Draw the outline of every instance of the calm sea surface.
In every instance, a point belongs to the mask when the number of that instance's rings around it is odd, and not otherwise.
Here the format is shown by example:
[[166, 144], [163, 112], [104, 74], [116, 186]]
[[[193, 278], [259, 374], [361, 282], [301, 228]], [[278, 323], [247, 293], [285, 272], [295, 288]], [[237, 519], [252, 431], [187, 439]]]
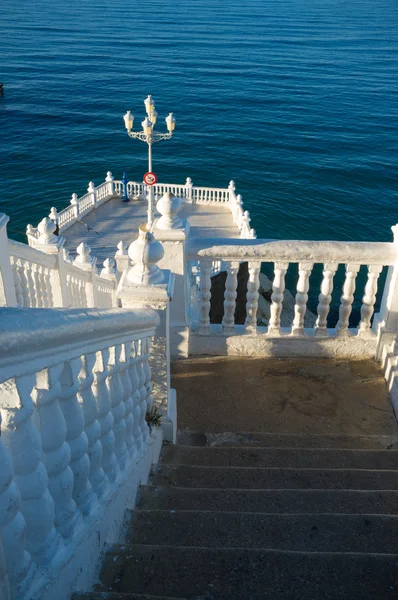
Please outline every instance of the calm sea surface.
[[189, 175], [197, 185], [226, 186], [233, 177], [251, 215], [258, 237], [391, 240], [390, 226], [398, 221], [397, 183], [398, 129], [398, 0], [155, 0], [151, 2], [112, 0], [0, 0], [0, 78], [6, 90], [0, 100], [0, 210], [11, 216], [10, 235], [18, 239], [28, 222], [36, 224], [54, 204], [59, 210], [69, 203], [71, 192], [84, 193], [89, 179], [100, 183], [109, 169], [119, 178], [125, 169], [131, 179], [140, 180], [147, 169], [147, 146], [126, 136], [121, 115], [130, 108], [140, 124], [144, 113], [143, 99], [151, 92], [157, 103], [160, 129], [169, 110], [178, 117], [175, 138], [154, 146], [154, 169], [161, 181], [184, 182]]

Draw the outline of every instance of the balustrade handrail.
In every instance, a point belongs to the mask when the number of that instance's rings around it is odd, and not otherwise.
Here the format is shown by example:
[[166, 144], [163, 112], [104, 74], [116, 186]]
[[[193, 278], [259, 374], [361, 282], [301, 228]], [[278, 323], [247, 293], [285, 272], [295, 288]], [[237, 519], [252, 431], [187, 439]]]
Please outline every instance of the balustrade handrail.
[[27, 261], [52, 269], [56, 267], [56, 256], [52, 255], [46, 254], [24, 243], [18, 242], [12, 239], [8, 239], [8, 243], [9, 251], [10, 256], [19, 259], [27, 260]]
[[249, 261], [274, 262], [278, 261], [295, 263], [307, 261], [317, 263], [333, 262], [341, 264], [346, 263], [368, 264], [390, 266], [396, 263], [398, 255], [398, 246], [391, 242], [312, 241], [306, 240], [264, 240], [259, 239], [245, 240], [243, 245], [241, 239], [217, 239], [217, 245], [214, 244], [214, 239], [201, 239], [195, 238], [186, 242], [186, 257], [191, 260], [199, 259], [212, 261], [216, 259], [226, 261]]
[[63, 355], [69, 360], [74, 355], [97, 351], [112, 345], [119, 344], [126, 340], [143, 334], [152, 336], [160, 318], [154, 310], [145, 308], [129, 309], [36, 309], [0, 308], [0, 329], [2, 333], [2, 343], [0, 349], [0, 383], [14, 376], [18, 376], [52, 366], [60, 361]]

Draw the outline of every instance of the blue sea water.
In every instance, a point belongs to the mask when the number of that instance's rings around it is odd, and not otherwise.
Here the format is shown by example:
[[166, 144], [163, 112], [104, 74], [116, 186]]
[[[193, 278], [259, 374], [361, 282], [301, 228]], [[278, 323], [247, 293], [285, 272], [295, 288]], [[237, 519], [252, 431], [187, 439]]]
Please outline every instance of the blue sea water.
[[84, 194], [89, 180], [102, 181], [108, 168], [119, 178], [125, 169], [131, 179], [140, 180], [147, 169], [147, 146], [127, 137], [121, 116], [130, 108], [139, 123], [144, 114], [143, 98], [150, 92], [157, 102], [160, 127], [169, 110], [178, 117], [174, 139], [154, 146], [154, 168], [160, 180], [183, 182], [189, 175], [197, 185], [226, 186], [233, 177], [251, 215], [259, 237], [327, 239], [391, 240], [390, 226], [398, 221], [397, 180], [398, 4], [396, 0], [157, 0], [148, 3], [135, 0], [0, 0], [0, 78], [5, 90], [0, 100], [0, 209], [11, 216], [10, 234], [18, 239], [28, 222], [37, 223], [53, 204], [59, 209], [67, 205], [72, 193]]

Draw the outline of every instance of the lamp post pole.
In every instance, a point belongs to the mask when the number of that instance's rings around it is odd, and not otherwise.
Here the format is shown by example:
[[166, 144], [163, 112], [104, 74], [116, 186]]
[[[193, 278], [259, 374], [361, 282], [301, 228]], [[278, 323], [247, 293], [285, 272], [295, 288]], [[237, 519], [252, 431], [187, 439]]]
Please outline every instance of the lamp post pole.
[[[152, 173], [152, 144], [159, 141], [171, 138], [175, 127], [176, 120], [172, 112], [165, 118], [168, 133], [160, 133], [154, 130], [157, 119], [157, 114], [154, 101], [150, 94], [144, 102], [147, 115], [142, 123], [142, 131], [133, 132], [133, 128], [134, 118], [129, 110], [124, 116], [125, 127], [129, 136], [134, 139], [138, 139], [148, 144], [148, 172]], [[150, 230], [153, 223], [153, 193], [152, 186], [149, 186], [148, 197], [148, 215], [146, 227]]]

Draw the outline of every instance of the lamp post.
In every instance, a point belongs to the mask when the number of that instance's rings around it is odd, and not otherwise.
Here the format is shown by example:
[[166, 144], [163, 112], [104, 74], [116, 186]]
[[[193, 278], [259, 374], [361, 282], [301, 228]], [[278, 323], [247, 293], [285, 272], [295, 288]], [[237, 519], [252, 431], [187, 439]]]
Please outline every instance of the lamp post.
[[[138, 139], [148, 144], [148, 172], [152, 173], [152, 144], [159, 141], [171, 138], [175, 127], [176, 120], [172, 112], [165, 118], [168, 133], [161, 133], [154, 130], [156, 123], [158, 114], [155, 109], [155, 104], [150, 94], [144, 102], [147, 115], [142, 123], [142, 131], [133, 132], [134, 117], [129, 110], [124, 116], [125, 126], [128, 134], [131, 138]], [[149, 186], [148, 197], [148, 219], [146, 227], [150, 231], [153, 221], [153, 193], [152, 186]]]

